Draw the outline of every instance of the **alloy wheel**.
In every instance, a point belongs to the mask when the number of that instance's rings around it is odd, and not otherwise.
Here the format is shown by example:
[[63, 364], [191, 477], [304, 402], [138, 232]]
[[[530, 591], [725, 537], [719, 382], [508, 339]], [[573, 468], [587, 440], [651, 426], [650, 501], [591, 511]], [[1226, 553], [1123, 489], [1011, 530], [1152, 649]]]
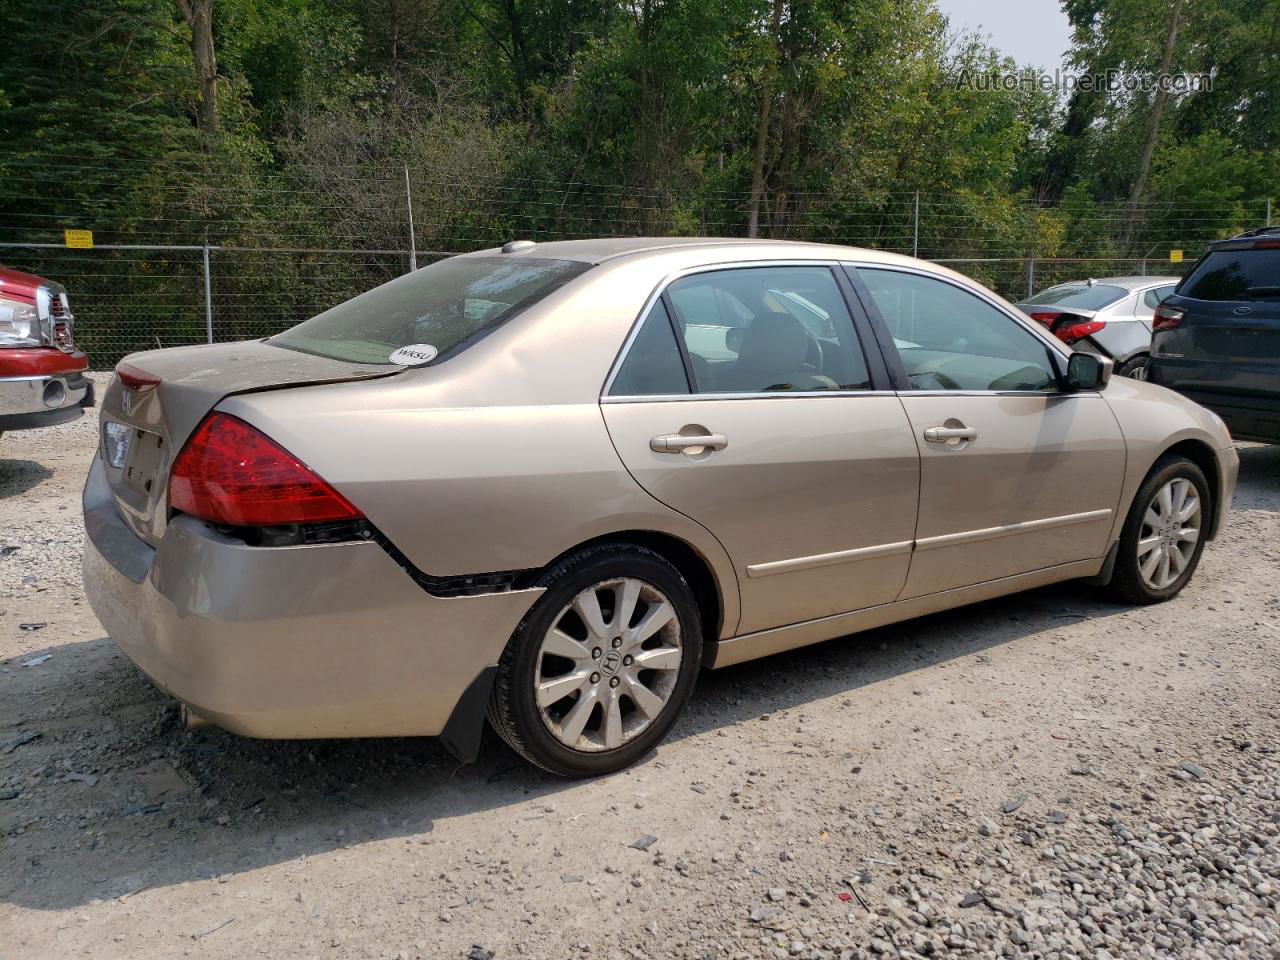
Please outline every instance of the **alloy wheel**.
[[582, 590], [563, 608], [541, 641], [535, 672], [535, 701], [544, 725], [560, 743], [574, 750], [592, 752], [616, 749], [648, 728], [662, 712], [676, 688], [684, 653], [676, 608], [662, 592], [647, 582], [628, 577], [605, 580]]
[[1195, 487], [1188, 479], [1179, 477], [1168, 482], [1157, 490], [1144, 513], [1137, 545], [1139, 573], [1146, 584], [1156, 590], [1165, 590], [1180, 577], [1193, 557], [1201, 529], [1201, 502]]

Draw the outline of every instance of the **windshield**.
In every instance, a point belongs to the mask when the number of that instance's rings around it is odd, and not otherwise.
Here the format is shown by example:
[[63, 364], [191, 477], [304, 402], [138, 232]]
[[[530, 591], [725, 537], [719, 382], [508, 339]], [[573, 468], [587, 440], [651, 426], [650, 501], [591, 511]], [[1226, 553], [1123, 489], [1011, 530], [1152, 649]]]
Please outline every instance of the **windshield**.
[[1269, 248], [1212, 251], [1208, 253], [1178, 290], [1179, 295], [1199, 300], [1216, 301], [1228, 301], [1277, 298], [1280, 294], [1280, 249]]
[[1102, 284], [1088, 285], [1084, 283], [1076, 282], [1056, 286], [1046, 289], [1025, 302], [1029, 304], [1074, 307], [1079, 309], [1098, 310], [1117, 302], [1128, 295], [1129, 291], [1120, 287]]
[[442, 358], [476, 340], [590, 268], [590, 264], [564, 260], [500, 257], [460, 257], [443, 260], [386, 283], [303, 322], [267, 341], [274, 345], [344, 361], [391, 365], [390, 353], [410, 345], [433, 346]]

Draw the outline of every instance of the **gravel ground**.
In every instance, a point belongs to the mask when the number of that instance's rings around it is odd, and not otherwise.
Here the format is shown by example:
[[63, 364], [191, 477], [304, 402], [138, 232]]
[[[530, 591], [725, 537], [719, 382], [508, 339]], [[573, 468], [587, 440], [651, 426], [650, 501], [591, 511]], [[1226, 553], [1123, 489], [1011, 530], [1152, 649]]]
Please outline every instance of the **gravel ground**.
[[176, 710], [106, 640], [79, 590], [79, 490], [95, 441], [95, 417], [71, 425], [0, 438], [0, 958], [125, 957], [679, 958], [860, 957], [1223, 958], [1280, 956], [1280, 448], [1245, 447], [1233, 519], [1181, 599], [1151, 609], [1116, 606], [1083, 586], [1060, 585], [706, 675], [670, 740], [634, 770], [588, 782], [564, 783], [528, 768], [491, 737], [478, 764], [459, 768], [435, 742], [415, 740], [268, 742], [179, 727]]

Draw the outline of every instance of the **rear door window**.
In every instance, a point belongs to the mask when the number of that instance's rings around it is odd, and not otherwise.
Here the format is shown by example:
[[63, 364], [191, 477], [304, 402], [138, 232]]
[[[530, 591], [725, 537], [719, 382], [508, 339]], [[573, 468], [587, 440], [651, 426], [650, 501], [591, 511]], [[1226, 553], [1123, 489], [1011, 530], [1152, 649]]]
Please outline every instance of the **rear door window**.
[[673, 310], [676, 329], [682, 334], [697, 393], [772, 393], [870, 389], [870, 375], [851, 317], [831, 269], [825, 266], [773, 266], [724, 269], [695, 274], [672, 282], [666, 292]]
[[1201, 260], [1192, 273], [1178, 288], [1179, 295], [1199, 300], [1214, 301], [1280, 300], [1280, 248], [1244, 249], [1211, 251]]
[[670, 315], [661, 299], [654, 304], [633, 341], [608, 391], [610, 396], [652, 396], [689, 394], [690, 390], [685, 367], [673, 329]]

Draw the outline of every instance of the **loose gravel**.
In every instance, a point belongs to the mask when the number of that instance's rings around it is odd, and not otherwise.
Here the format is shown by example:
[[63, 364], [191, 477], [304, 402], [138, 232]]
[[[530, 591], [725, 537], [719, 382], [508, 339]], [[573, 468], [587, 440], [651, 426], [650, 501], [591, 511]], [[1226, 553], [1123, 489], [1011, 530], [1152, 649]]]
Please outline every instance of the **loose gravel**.
[[0, 956], [432, 958], [713, 958], [1028, 957], [1045, 959], [1280, 957], [1280, 448], [1241, 446], [1242, 478], [1232, 519], [1182, 598], [1153, 608], [1118, 607], [1082, 585], [1060, 585], [703, 676], [688, 714], [664, 746], [632, 770], [586, 783], [560, 782], [527, 767], [491, 737], [478, 764], [461, 768], [432, 740], [264, 742], [180, 726], [176, 710], [106, 639], [79, 591], [79, 490], [97, 435], [94, 420], [0, 438]]

